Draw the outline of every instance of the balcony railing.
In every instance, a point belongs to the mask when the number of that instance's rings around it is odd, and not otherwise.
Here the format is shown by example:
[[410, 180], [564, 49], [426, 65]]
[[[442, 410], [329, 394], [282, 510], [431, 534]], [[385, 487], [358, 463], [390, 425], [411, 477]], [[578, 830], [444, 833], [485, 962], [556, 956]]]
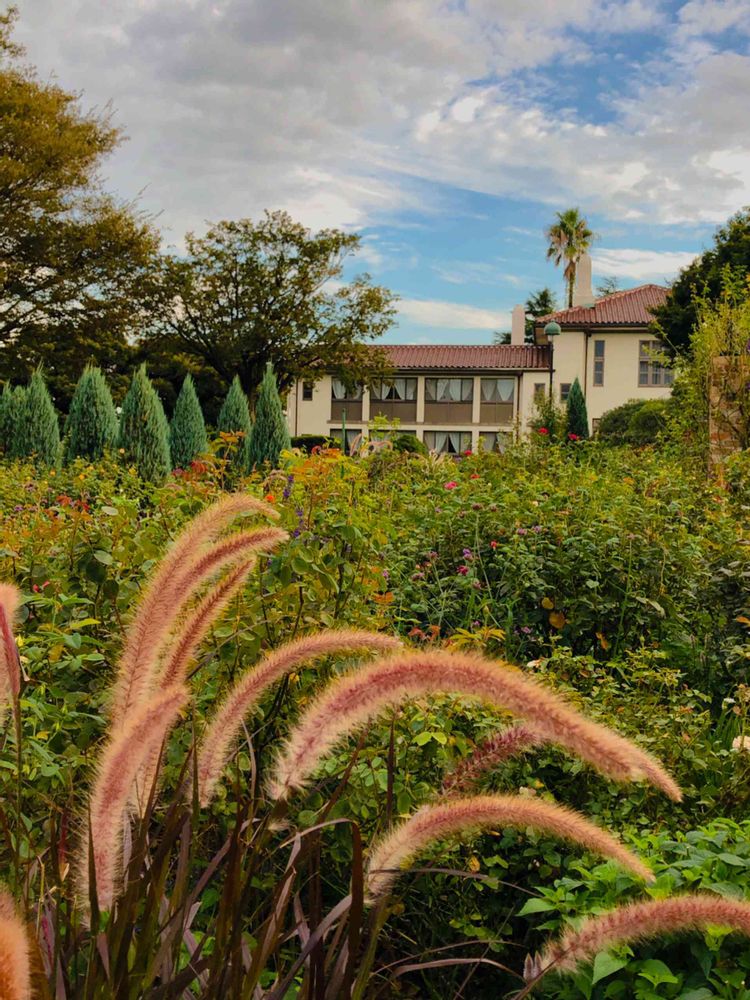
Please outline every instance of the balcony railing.
[[348, 400], [344, 399], [340, 400], [331, 400], [331, 421], [342, 421], [345, 412], [345, 417], [348, 422], [355, 421], [360, 421], [362, 418], [362, 400]]
[[472, 413], [473, 407], [472, 402], [425, 402], [424, 415], [425, 423], [454, 424], [463, 424], [472, 423]]
[[417, 413], [416, 400], [392, 400], [378, 401], [371, 398], [370, 405], [370, 418], [381, 416], [390, 420], [398, 419], [402, 422], [415, 422]]
[[512, 401], [507, 402], [482, 402], [480, 405], [480, 423], [496, 425], [512, 424], [514, 419], [514, 405]]

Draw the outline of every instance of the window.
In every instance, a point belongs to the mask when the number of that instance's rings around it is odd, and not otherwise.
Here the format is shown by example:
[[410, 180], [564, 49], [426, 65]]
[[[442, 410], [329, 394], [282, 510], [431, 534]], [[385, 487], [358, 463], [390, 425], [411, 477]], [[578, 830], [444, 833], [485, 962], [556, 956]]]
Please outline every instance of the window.
[[546, 392], [546, 383], [542, 382], [543, 383], [534, 383], [534, 399], [538, 400], [545, 396]]
[[371, 393], [371, 399], [374, 401], [412, 401], [416, 400], [417, 392], [417, 378], [396, 378], [391, 382], [383, 382], [372, 386]]
[[425, 401], [430, 402], [446, 402], [450, 403], [469, 402], [473, 401], [473, 378], [425, 378]]
[[479, 435], [479, 440], [480, 450], [487, 452], [502, 452], [505, 450], [512, 439], [512, 434], [505, 432], [493, 432], [481, 431]]
[[471, 449], [472, 439], [471, 432], [455, 431], [424, 431], [424, 443], [430, 451], [446, 454], [459, 455]]
[[[349, 451], [355, 440], [362, 434], [362, 430], [359, 428], [351, 428], [347, 427], [346, 430], [345, 450]], [[341, 446], [342, 436], [342, 428], [331, 428], [329, 436]]]
[[303, 381], [302, 390], [302, 397], [303, 401], [311, 401], [313, 398], [313, 392], [314, 386], [312, 382], [308, 381]]
[[639, 367], [638, 382], [639, 386], [671, 386], [673, 382], [673, 372], [660, 360], [663, 356], [663, 347], [657, 340], [639, 341]]
[[333, 377], [331, 381], [332, 393], [332, 399], [336, 401], [341, 401], [345, 400], [358, 401], [362, 399], [362, 387], [358, 385], [348, 389], [343, 381]]
[[514, 401], [515, 389], [515, 378], [481, 378], [481, 403], [499, 403], [512, 404]]
[[594, 340], [594, 359], [593, 382], [593, 386], [604, 386], [604, 368], [605, 346], [605, 341], [601, 340]]
[[560, 401], [563, 403], [567, 401], [570, 391], [571, 387], [571, 383], [560, 383]]

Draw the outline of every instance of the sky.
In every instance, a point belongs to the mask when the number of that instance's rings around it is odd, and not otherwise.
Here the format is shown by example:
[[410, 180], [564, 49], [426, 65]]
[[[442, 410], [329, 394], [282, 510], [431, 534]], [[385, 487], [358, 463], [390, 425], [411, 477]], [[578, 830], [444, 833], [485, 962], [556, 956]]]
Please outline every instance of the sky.
[[210, 223], [283, 208], [312, 229], [340, 227], [361, 235], [362, 250], [347, 266], [347, 277], [364, 271], [399, 295], [398, 324], [386, 340], [422, 343], [483, 343], [510, 327], [510, 309], [547, 284], [563, 299], [562, 275], [546, 260], [544, 232], [558, 210], [578, 206], [597, 235], [592, 251], [594, 282], [613, 275], [623, 288], [669, 280], [710, 242], [716, 227], [750, 200], [750, 0], [275, 0], [21, 0], [17, 36], [41, 75], [81, 94], [84, 107], [110, 107], [129, 138], [104, 164], [107, 189], [157, 215], [166, 245], [180, 249], [185, 231], [202, 234]]

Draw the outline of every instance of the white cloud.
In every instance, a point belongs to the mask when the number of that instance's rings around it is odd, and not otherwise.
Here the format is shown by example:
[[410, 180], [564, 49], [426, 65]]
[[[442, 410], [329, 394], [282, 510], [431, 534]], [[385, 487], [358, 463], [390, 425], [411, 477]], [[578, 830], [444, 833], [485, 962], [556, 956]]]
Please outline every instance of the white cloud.
[[476, 330], [493, 330], [510, 328], [510, 313], [493, 311], [468, 305], [437, 300], [415, 299], [401, 299], [397, 305], [399, 313], [413, 324], [441, 328]]
[[[65, 87], [84, 91], [86, 102], [101, 105], [112, 99], [131, 138], [109, 161], [109, 183], [128, 198], [145, 189], [144, 206], [160, 212], [169, 240], [178, 241], [186, 229], [201, 230], [207, 220], [260, 214], [262, 208], [286, 208], [308, 225], [358, 227], [396, 217], [406, 209], [439, 210], [439, 195], [415, 189], [414, 179], [558, 205], [572, 202], [614, 218], [654, 222], [718, 221], [750, 199], [750, 180], [743, 158], [750, 157], [746, 96], [750, 89], [750, 55], [714, 51], [718, 33], [748, 31], [747, 0], [691, 0], [667, 23], [667, 5], [649, 0], [427, 0], [218, 0], [110, 0], [21, 0], [20, 35], [44, 76], [54, 69]], [[659, 28], [666, 46], [649, 66], [632, 65], [629, 78], [608, 94], [594, 63], [601, 38]], [[610, 120], [594, 120], [581, 113], [548, 108], [545, 102], [555, 66], [587, 62], [585, 81], [614, 112]]]
[[660, 251], [629, 249], [601, 249], [592, 254], [593, 271], [595, 280], [606, 275], [626, 278], [644, 282], [668, 282], [676, 277], [680, 269], [690, 264], [695, 257], [694, 253], [678, 251]]

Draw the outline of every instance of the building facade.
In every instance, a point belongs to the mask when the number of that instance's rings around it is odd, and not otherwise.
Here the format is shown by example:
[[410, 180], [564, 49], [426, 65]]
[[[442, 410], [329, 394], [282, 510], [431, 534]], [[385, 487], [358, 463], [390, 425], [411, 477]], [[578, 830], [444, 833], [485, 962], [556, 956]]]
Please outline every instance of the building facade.
[[[287, 418], [292, 436], [307, 434], [326, 435], [344, 440], [347, 447], [379, 417], [399, 423], [400, 432], [414, 434], [432, 451], [453, 454], [480, 448], [498, 451], [509, 438], [526, 434], [533, 414], [535, 396], [551, 392], [558, 403], [564, 403], [573, 381], [578, 378], [585, 395], [592, 432], [605, 412], [632, 399], [654, 399], [670, 394], [672, 377], [659, 352], [659, 346], [648, 329], [652, 316], [649, 309], [663, 302], [668, 290], [657, 285], [645, 285], [595, 300], [591, 292], [590, 259], [581, 260], [573, 307], [535, 321], [535, 344], [525, 344], [525, 318], [522, 305], [514, 308], [510, 345], [384, 345], [394, 374], [387, 383], [349, 391], [337, 378], [326, 376], [313, 383], [297, 382], [287, 398]], [[554, 319], [561, 331], [549, 344], [545, 326]]]

